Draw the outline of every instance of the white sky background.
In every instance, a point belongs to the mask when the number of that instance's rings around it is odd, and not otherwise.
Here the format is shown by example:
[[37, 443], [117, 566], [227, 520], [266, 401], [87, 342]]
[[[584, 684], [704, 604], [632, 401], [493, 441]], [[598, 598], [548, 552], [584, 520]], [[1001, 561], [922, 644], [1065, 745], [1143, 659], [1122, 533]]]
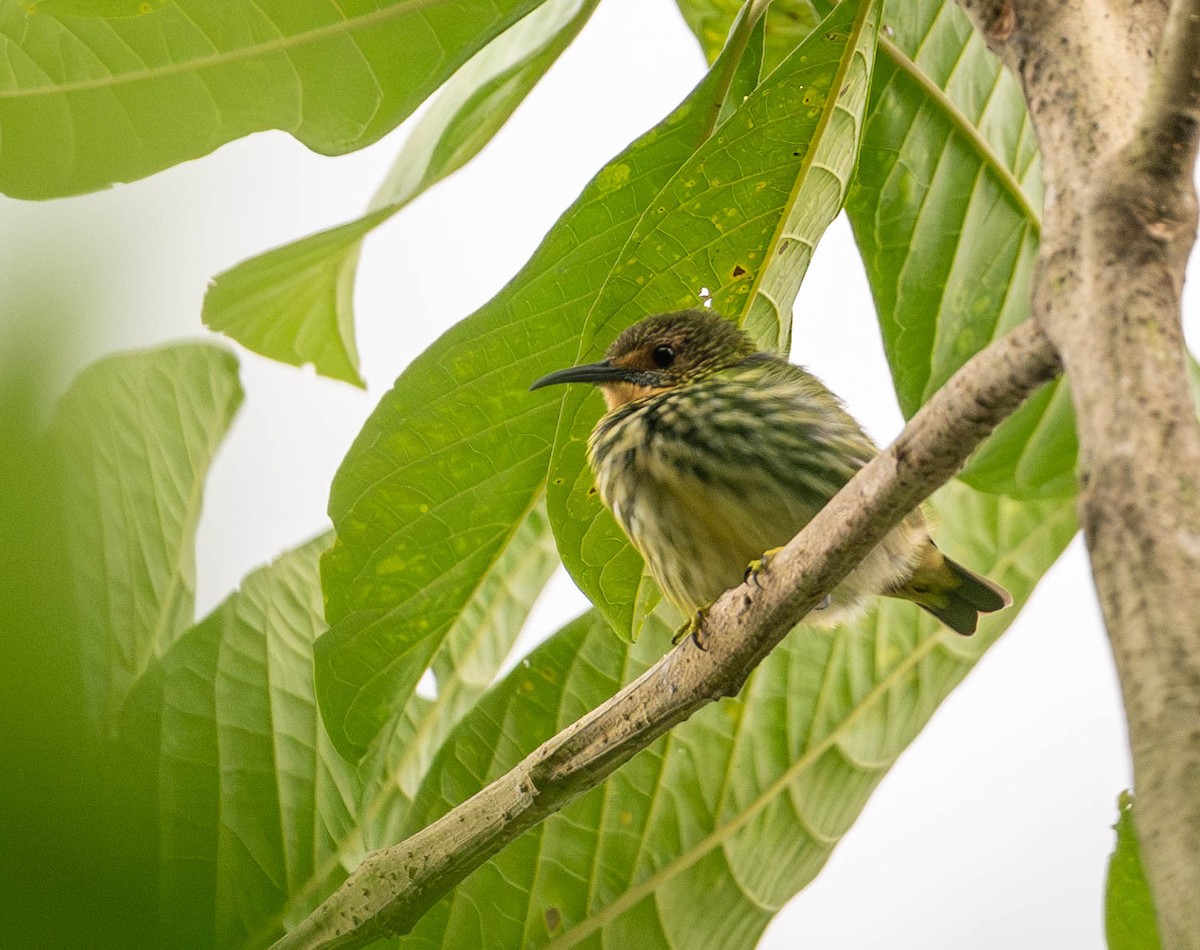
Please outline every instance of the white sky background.
[[[943, 706], [884, 781], [819, 877], [778, 916], [761, 945], [765, 947], [912, 948], [1102, 948], [1103, 883], [1117, 793], [1132, 782], [1115, 674], [1079, 541], [1048, 575], [1017, 623]], [[702, 74], [702, 56], [670, 0], [605, 0], [585, 32], [482, 155], [368, 239], [360, 270], [356, 311], [367, 393], [239, 351], [247, 400], [213, 469], [199, 537], [199, 610], [210, 609], [250, 570], [324, 527], [328, 483], [363, 420], [400, 370], [441, 332], [491, 297], [518, 268], [596, 169], [675, 105]], [[336, 160], [314, 155], [280, 132], [255, 136], [149, 180], [83, 198], [34, 205], [0, 198], [0, 283], [5, 301], [40, 295], [46, 310], [61, 307], [73, 331], [62, 379], [85, 362], [113, 350], [205, 335], [198, 316], [207, 279], [249, 255], [359, 214], [405, 135], [403, 129], [368, 150]], [[841, 218], [819, 248], [797, 306], [794, 356], [839, 392], [879, 442], [888, 442], [901, 428], [860, 262]], [[536, 609], [529, 634], [543, 636], [584, 606], [580, 596], [562, 576]], [[8, 335], [28, 311], [0, 315], [0, 331]]]

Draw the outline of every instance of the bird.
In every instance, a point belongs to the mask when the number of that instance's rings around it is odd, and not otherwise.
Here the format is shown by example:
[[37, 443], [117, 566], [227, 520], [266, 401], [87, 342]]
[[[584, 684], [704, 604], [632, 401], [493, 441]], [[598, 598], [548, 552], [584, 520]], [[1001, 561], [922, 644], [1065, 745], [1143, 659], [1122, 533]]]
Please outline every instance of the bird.
[[[798, 533], [861, 467], [877, 454], [877, 447], [833, 392], [808, 371], [756, 346], [740, 328], [710, 309], [687, 309], [647, 316], [620, 332], [602, 361], [562, 368], [535, 381], [530, 390], [558, 384], [587, 383], [599, 387], [608, 408], [589, 435], [588, 457], [599, 496], [642, 557], [664, 596], [690, 620], [679, 633], [694, 632], [704, 612], [723, 592], [759, 575], [771, 555]], [[944, 556], [933, 541], [925, 514], [919, 509], [909, 512], [805, 620], [828, 628], [854, 619], [876, 595], [914, 602], [959, 635], [975, 632], [979, 616], [1011, 605], [1011, 597], [1001, 586]]]

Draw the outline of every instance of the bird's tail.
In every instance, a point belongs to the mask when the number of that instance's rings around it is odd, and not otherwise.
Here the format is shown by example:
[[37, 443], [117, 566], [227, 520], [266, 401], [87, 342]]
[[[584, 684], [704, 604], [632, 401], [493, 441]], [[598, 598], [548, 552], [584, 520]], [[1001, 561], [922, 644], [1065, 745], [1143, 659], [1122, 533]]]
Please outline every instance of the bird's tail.
[[1012, 599], [1008, 592], [999, 585], [947, 558], [931, 542], [911, 578], [905, 584], [889, 592], [889, 596], [913, 601], [949, 627], [962, 635], [969, 635], [975, 632], [979, 613], [990, 613], [1011, 605]]

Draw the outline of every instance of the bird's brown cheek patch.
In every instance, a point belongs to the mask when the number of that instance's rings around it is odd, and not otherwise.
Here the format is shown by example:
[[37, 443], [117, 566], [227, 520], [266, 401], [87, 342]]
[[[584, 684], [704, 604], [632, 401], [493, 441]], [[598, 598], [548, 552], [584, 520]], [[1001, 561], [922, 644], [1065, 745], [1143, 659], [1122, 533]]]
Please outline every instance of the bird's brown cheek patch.
[[617, 408], [635, 400], [667, 391], [668, 387], [653, 387], [643, 386], [624, 381], [601, 383], [600, 388], [606, 403], [607, 408], [610, 412]]

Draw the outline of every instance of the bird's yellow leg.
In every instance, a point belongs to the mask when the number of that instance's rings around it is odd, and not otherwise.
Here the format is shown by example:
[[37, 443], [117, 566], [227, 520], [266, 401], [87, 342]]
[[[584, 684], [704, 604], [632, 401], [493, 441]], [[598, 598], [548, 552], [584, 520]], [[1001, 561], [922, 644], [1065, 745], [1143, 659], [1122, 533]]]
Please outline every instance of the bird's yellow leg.
[[[761, 586], [758, 582], [759, 576], [767, 570], [770, 560], [784, 548], [776, 547], [766, 551], [757, 559], [750, 562], [746, 569], [744, 576], [744, 582], [754, 582], [756, 586]], [[831, 603], [831, 595], [827, 594], [813, 610], [823, 610], [829, 607]]]
[[675, 633], [672, 638], [672, 644], [677, 645], [689, 636], [694, 638], [698, 647], [703, 650], [705, 648], [700, 636], [702, 625], [710, 607], [706, 606], [695, 611]]
[[754, 582], [756, 586], [762, 586], [758, 584], [758, 577], [767, 570], [770, 561], [778, 552], [782, 550], [782, 547], [775, 547], [762, 553], [759, 558], [751, 561], [746, 568], [744, 575], [744, 582]]

